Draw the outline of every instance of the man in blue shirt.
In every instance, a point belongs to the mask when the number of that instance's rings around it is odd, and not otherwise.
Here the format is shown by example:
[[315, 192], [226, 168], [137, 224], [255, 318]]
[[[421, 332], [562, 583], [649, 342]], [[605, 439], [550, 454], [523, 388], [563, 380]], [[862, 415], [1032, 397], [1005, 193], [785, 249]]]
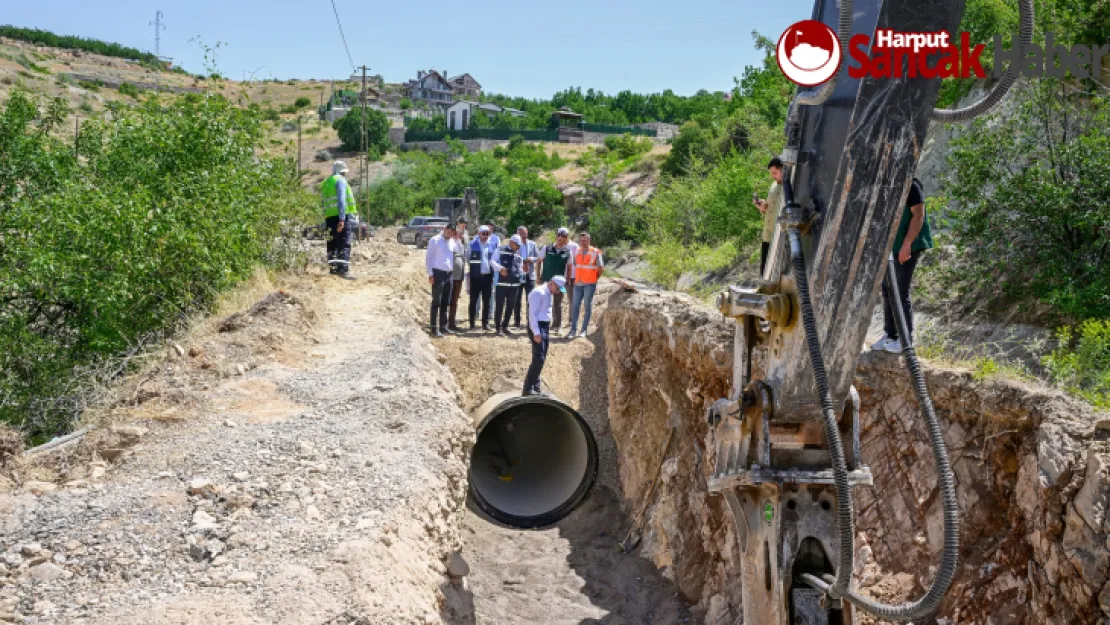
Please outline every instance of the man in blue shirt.
[[469, 290], [470, 294], [469, 311], [470, 328], [474, 329], [476, 324], [477, 308], [480, 302], [482, 313], [482, 330], [489, 330], [489, 324], [494, 280], [500, 269], [498, 261], [498, 247], [492, 240], [496, 237], [488, 226], [483, 225], [479, 228], [477, 237], [470, 242], [468, 251], [469, 259]]
[[521, 306], [525, 294], [530, 293], [535, 284], [536, 265], [539, 258], [538, 249], [535, 242], [528, 238], [528, 230], [524, 225], [517, 228], [517, 235], [521, 241], [520, 254], [523, 260], [524, 278], [522, 288], [518, 290], [513, 309], [514, 327], [520, 328]]
[[[500, 280], [500, 272], [496, 271], [493, 276], [492, 291], [494, 294], [491, 298], [493, 317], [496, 325], [498, 318], [499, 320], [496, 294], [498, 285]], [[489, 219], [486, 224], [490, 231], [490, 242], [494, 245], [495, 249], [500, 249], [502, 242], [498, 234], [493, 220]]]

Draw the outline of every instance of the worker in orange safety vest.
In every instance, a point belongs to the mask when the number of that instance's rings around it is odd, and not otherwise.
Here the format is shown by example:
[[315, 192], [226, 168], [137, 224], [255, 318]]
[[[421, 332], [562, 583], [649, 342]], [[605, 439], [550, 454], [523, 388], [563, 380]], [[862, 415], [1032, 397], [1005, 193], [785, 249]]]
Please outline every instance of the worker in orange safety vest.
[[[571, 324], [568, 338], [573, 339], [579, 336], [586, 337], [591, 316], [592, 304], [598, 281], [603, 273], [604, 263], [601, 249], [590, 246], [591, 238], [589, 233], [584, 232], [579, 235], [579, 247], [572, 260], [573, 266], [574, 283], [571, 302], [570, 320]], [[580, 306], [584, 302], [585, 309], [581, 333], [577, 332]]]

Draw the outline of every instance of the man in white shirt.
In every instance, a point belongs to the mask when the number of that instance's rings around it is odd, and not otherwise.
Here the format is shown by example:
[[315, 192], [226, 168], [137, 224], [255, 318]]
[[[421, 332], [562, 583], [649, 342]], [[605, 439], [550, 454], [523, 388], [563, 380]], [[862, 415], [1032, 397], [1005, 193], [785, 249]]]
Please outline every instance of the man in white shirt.
[[436, 337], [442, 337], [444, 333], [455, 333], [447, 326], [452, 293], [452, 281], [456, 248], [456, 231], [453, 225], [447, 224], [441, 234], [434, 237], [428, 242], [426, 253], [426, 267], [429, 283], [432, 287], [432, 299], [430, 311], [430, 332]]
[[552, 303], [555, 293], [565, 293], [566, 276], [557, 275], [547, 282], [537, 286], [528, 294], [528, 321], [532, 336], [532, 360], [524, 384], [523, 395], [540, 395], [540, 376], [545, 363], [549, 342], [549, 335]]

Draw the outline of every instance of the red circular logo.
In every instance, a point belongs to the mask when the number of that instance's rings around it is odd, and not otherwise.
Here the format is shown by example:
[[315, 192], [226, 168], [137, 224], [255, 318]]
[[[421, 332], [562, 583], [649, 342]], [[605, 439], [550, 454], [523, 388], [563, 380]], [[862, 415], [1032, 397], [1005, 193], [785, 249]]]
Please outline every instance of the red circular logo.
[[823, 84], [835, 75], [842, 61], [842, 52], [836, 32], [824, 23], [814, 20], [804, 20], [796, 23], [787, 28], [780, 37], [776, 50], [776, 56], [780, 69], [788, 79], [800, 86], [809, 87]]

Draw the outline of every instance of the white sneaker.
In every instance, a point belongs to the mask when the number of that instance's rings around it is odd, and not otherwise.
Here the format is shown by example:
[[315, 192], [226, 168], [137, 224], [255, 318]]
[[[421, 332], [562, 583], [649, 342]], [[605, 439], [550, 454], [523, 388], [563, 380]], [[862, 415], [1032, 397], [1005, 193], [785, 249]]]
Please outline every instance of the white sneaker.
[[568, 339], [573, 339], [577, 336], [576, 332], [572, 331], [569, 331], [563, 336]]
[[899, 339], [888, 339], [888, 341], [884, 348], [886, 352], [898, 354], [902, 352], [902, 345]]
[[894, 343], [895, 347], [897, 347], [899, 342], [884, 335], [882, 338], [871, 346], [871, 351], [888, 351], [889, 344]]

